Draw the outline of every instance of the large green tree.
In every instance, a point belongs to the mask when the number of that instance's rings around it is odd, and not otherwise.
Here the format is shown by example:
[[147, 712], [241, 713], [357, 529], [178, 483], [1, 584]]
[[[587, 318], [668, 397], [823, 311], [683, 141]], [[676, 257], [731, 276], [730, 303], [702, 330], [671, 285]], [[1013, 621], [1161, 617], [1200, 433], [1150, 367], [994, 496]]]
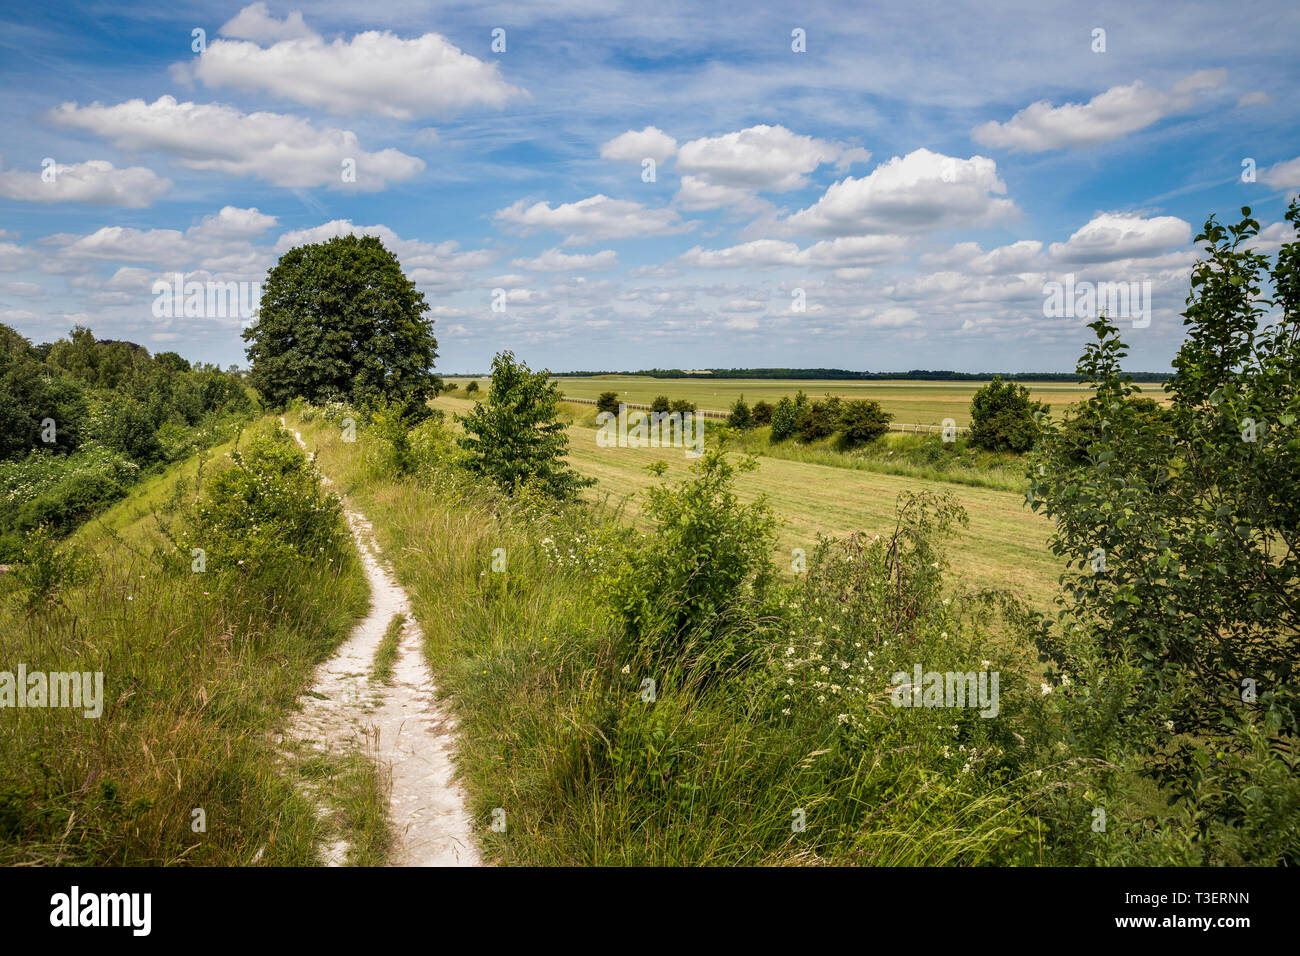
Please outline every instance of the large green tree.
[[436, 343], [425, 297], [405, 275], [397, 259], [376, 237], [348, 235], [290, 249], [269, 272], [262, 291], [258, 322], [244, 331], [253, 386], [270, 402], [279, 406], [298, 396], [314, 402], [345, 400], [361, 405], [398, 400], [415, 406], [433, 391]]
[[594, 481], [581, 477], [564, 462], [569, 443], [564, 424], [558, 419], [559, 389], [545, 370], [534, 373], [509, 350], [495, 356], [492, 365], [492, 379], [487, 398], [461, 419], [465, 433], [457, 441], [468, 452], [467, 465], [473, 472], [486, 476], [511, 494], [528, 484], [556, 498], [567, 498]]

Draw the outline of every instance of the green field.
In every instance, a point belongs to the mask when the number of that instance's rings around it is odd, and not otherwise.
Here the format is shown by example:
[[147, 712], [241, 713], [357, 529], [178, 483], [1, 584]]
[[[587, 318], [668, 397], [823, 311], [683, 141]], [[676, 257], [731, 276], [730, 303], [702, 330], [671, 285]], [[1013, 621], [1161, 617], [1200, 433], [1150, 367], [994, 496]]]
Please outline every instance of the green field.
[[[969, 425], [969, 406], [973, 394], [984, 382], [861, 381], [845, 380], [759, 380], [657, 379], [644, 376], [610, 376], [556, 379], [566, 397], [594, 399], [605, 391], [614, 390], [625, 402], [648, 404], [658, 395], [666, 395], [671, 399], [688, 399], [702, 409], [726, 410], [742, 394], [751, 405], [762, 398], [773, 403], [781, 397], [802, 390], [813, 399], [829, 394], [846, 398], [873, 399], [894, 416], [897, 423], [937, 425], [945, 418], [951, 418], [959, 425]], [[1057, 409], [1084, 399], [1088, 391], [1087, 386], [1064, 383], [1029, 383], [1034, 398]], [[470, 378], [449, 378], [463, 388]], [[487, 388], [488, 378], [479, 378], [480, 388]], [[1150, 386], [1149, 390], [1158, 395], [1160, 386]]]
[[[776, 559], [780, 567], [789, 567], [792, 548], [800, 547], [811, 554], [818, 534], [842, 536], [855, 531], [885, 533], [894, 517], [897, 496], [904, 490], [952, 492], [967, 510], [971, 524], [948, 547], [954, 573], [966, 586], [1007, 588], [1043, 610], [1049, 609], [1061, 567], [1045, 546], [1052, 525], [1025, 507], [1024, 494], [763, 456], [756, 471], [739, 477], [738, 490], [746, 501], [764, 493], [782, 522]], [[597, 498], [609, 494], [612, 503], [625, 502], [630, 516], [638, 515], [637, 493], [655, 480], [645, 466], [660, 459], [668, 464], [667, 477], [677, 481], [686, 476], [689, 463], [681, 449], [598, 448], [593, 427], [574, 425], [569, 427], [570, 461], [578, 471], [599, 481], [586, 495]], [[471, 402], [442, 396], [433, 403], [447, 412], [465, 413]]]

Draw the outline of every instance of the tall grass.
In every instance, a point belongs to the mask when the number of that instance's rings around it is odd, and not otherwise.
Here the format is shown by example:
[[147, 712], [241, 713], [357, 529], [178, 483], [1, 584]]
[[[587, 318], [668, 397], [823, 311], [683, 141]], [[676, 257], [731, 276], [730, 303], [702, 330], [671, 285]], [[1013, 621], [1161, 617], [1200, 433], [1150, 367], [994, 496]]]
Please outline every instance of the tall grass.
[[241, 567], [230, 573], [177, 573], [157, 524], [186, 507], [187, 492], [173, 493], [177, 479], [196, 470], [194, 461], [173, 468], [78, 534], [77, 540], [92, 555], [93, 572], [85, 583], [67, 587], [28, 613], [12, 574], [0, 581], [0, 669], [103, 672], [105, 697], [102, 717], [92, 720], [66, 708], [0, 710], [0, 863], [102, 865], [299, 865], [314, 863], [326, 827], [286, 774], [273, 739], [315, 664], [330, 654], [365, 609], [368, 594], [362, 569], [350, 547], [310, 560]]
[[[337, 426], [311, 414], [300, 426], [319, 463], [370, 518], [421, 623], [428, 657], [457, 713], [459, 767], [486, 857], [505, 864], [844, 864], [1029, 863], [1036, 859], [1042, 828], [1032, 809], [1030, 777], [1015, 770], [1020, 755], [985, 756], [996, 772], [965, 773], [957, 749], [978, 740], [981, 752], [1014, 742], [1009, 734], [994, 741], [988, 729], [935, 712], [910, 722], [866, 696], [852, 704], [864, 722], [851, 737], [831, 705], [817, 703], [811, 684], [783, 702], [785, 647], [831, 618], [795, 610], [751, 652], [745, 664], [704, 685], [688, 666], [669, 663], [655, 674], [654, 700], [646, 700], [646, 674], [620, 668], [623, 633], [598, 585], [602, 568], [616, 556], [619, 530], [609, 518], [577, 507], [561, 513], [530, 498], [505, 499], [442, 464], [426, 462], [412, 477], [386, 475], [367, 464], [383, 456], [364, 429], [348, 444]], [[907, 661], [928, 647], [965, 663], [990, 655], [969, 631], [958, 645], [936, 627], [927, 644], [897, 649]], [[1002, 650], [1001, 664], [1008, 674], [1021, 673], [1024, 655]], [[496, 810], [505, 810], [505, 831], [491, 828]], [[1023, 683], [1003, 691], [1005, 699], [1024, 696]]]

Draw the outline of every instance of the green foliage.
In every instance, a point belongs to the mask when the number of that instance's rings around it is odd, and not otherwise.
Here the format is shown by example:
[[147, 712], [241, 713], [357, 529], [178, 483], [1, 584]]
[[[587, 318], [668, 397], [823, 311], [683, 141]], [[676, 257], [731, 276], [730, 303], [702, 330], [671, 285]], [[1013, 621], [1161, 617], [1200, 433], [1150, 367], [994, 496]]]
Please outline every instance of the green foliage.
[[732, 405], [727, 421], [728, 426], [736, 429], [743, 430], [752, 427], [751, 411], [742, 394]]
[[193, 549], [203, 549], [208, 574], [283, 575], [302, 563], [339, 561], [350, 552], [350, 541], [344, 528], [341, 503], [335, 495], [322, 492], [319, 474], [284, 431], [254, 438], [244, 451], [231, 452], [229, 465], [207, 479], [200, 497], [184, 516], [181, 530], [175, 537], [181, 566], [190, 569]]
[[[1092, 447], [1105, 439], [1100, 420], [1090, 415], [1085, 407], [1067, 410], [1054, 435], [1059, 452], [1077, 465], [1089, 464]], [[1167, 433], [1169, 428], [1169, 417], [1160, 404], [1153, 399], [1144, 397], [1130, 396], [1125, 399], [1131, 407], [1125, 411], [1125, 417], [1140, 421], [1144, 430], [1150, 429], [1154, 434]]]
[[1029, 389], [1023, 385], [1003, 380], [999, 375], [976, 392], [971, 403], [971, 440], [977, 447], [992, 451], [1004, 450], [1019, 453], [1030, 451], [1038, 439], [1040, 428], [1038, 420], [1049, 408], [1043, 403], [1031, 400]]
[[89, 423], [88, 431], [91, 438], [100, 445], [120, 454], [139, 465], [147, 466], [162, 459], [163, 449], [153, 422], [145, 406], [129, 396], [115, 393], [107, 397], [95, 410]]
[[770, 440], [774, 443], [786, 440], [794, 436], [798, 430], [799, 420], [798, 410], [794, 401], [787, 396], [782, 396], [772, 410]]
[[[52, 344], [43, 352], [7, 328], [0, 339], [0, 462], [53, 451], [74, 456], [105, 448], [146, 468], [166, 459], [190, 454], [197, 446], [196, 430], [211, 437], [217, 419], [246, 413], [252, 406], [240, 376], [209, 366], [193, 366], [171, 352], [152, 359], [146, 349], [125, 342], [97, 341], [89, 329], [77, 326], [67, 339]], [[75, 496], [82, 504], [93, 499], [106, 502], [118, 496], [112, 487], [124, 477], [115, 467], [101, 477], [79, 480]], [[48, 502], [46, 519], [56, 528], [66, 529], [68, 524]], [[94, 455], [74, 470], [85, 471], [100, 459]], [[86, 516], [79, 506], [63, 509], [69, 515]], [[35, 472], [49, 474], [51, 466], [36, 462]], [[15, 523], [0, 519], [0, 532]], [[92, 496], [89, 481], [100, 488], [100, 494]]]
[[801, 405], [796, 401], [798, 412], [798, 436], [800, 441], [807, 443], [831, 436], [840, 424], [842, 401], [839, 397], [829, 396], [825, 399]]
[[139, 466], [117, 453], [98, 446], [69, 456], [36, 451], [20, 461], [0, 463], [0, 562], [14, 558], [22, 547], [22, 534], [40, 526], [47, 526], [51, 533], [64, 534], [124, 495], [139, 473]]
[[41, 524], [27, 535], [12, 574], [19, 586], [23, 601], [28, 611], [58, 603], [62, 592], [68, 588], [85, 582], [90, 577], [91, 563], [89, 557], [80, 546], [59, 543], [52, 537], [47, 527]]
[[477, 395], [480, 391], [480, 387], [478, 381], [472, 381], [467, 383], [465, 391], [467, 395]]
[[697, 409], [696, 403], [686, 399], [678, 399], [672, 401], [670, 411], [676, 413], [686, 414], [690, 413], [693, 414]]
[[753, 407], [751, 411], [751, 420], [753, 425], [757, 427], [771, 424], [773, 409], [772, 404], [765, 400], [759, 400]]
[[414, 472], [417, 461], [410, 440], [410, 431], [415, 423], [404, 401], [399, 400], [376, 405], [368, 409], [369, 432], [379, 443], [379, 466], [399, 475]]
[[487, 477], [508, 493], [513, 495], [529, 484], [548, 496], [562, 499], [572, 497], [582, 488], [595, 482], [579, 476], [564, 460], [569, 445], [565, 427], [558, 417], [559, 389], [545, 370], [534, 373], [509, 350], [494, 356], [492, 382], [487, 399], [461, 418], [465, 434], [458, 439], [458, 444], [469, 453], [465, 465], [474, 473]]
[[75, 326], [67, 338], [54, 343], [45, 361], [51, 368], [58, 369], [89, 387], [115, 389], [129, 382], [151, 363], [148, 351], [133, 343], [118, 341], [97, 341], [92, 331], [84, 326]]
[[616, 391], [604, 391], [598, 397], [596, 403], [597, 412], [607, 412], [611, 414], [617, 415], [619, 411], [620, 400]]
[[891, 414], [884, 412], [879, 403], [873, 400], [852, 400], [842, 402], [838, 426], [845, 445], [850, 447], [875, 441], [888, 432], [889, 422], [894, 418]]
[[[35, 449], [70, 452], [80, 445], [87, 415], [87, 404], [83, 389], [76, 380], [47, 367], [37, 360], [22, 339], [22, 347], [0, 350], [0, 461], [18, 458]], [[46, 442], [46, 418], [53, 421], [53, 442]], [[3, 325], [0, 329], [18, 335]]]
[[282, 407], [299, 395], [315, 403], [344, 398], [361, 407], [376, 401], [399, 399], [413, 403], [422, 402], [433, 389], [436, 343], [424, 296], [404, 274], [396, 257], [376, 237], [348, 235], [295, 248], [284, 254], [269, 272], [262, 293], [258, 323], [244, 331], [253, 385], [271, 404]]
[[[1071, 432], [1049, 428], [1031, 469], [1030, 505], [1054, 519], [1053, 551], [1067, 559], [1062, 615], [1087, 636], [1071, 639], [1069, 632], [1045, 634], [1042, 650], [1067, 673], [1094, 653], [1135, 668], [1141, 680], [1124, 703], [1123, 740], [1165, 787], [1194, 806], [1208, 836], [1212, 822], [1247, 828], [1260, 800], [1284, 805], [1295, 796], [1270, 790], [1243, 802], [1234, 788], [1221, 786], [1227, 760], [1261, 773], [1293, 751], [1300, 708], [1296, 670], [1300, 655], [1300, 542], [1294, 538], [1300, 523], [1300, 390], [1300, 281], [1300, 242], [1284, 244], [1270, 272], [1268, 257], [1247, 247], [1260, 228], [1245, 208], [1241, 223], [1225, 228], [1211, 218], [1198, 238], [1206, 256], [1193, 270], [1185, 317], [1189, 332], [1174, 364], [1178, 372], [1166, 386], [1173, 406], [1158, 417], [1132, 398], [1138, 390], [1120, 368], [1127, 351], [1114, 325], [1104, 317], [1091, 326], [1097, 337], [1079, 362], [1079, 371], [1097, 385], [1094, 395], [1079, 408]], [[1252, 725], [1266, 742], [1247, 747], [1242, 735]], [[1082, 460], [1072, 433], [1091, 436]], [[1286, 219], [1300, 227], [1300, 203], [1292, 202]], [[1266, 275], [1276, 291], [1271, 303], [1261, 296]], [[1271, 304], [1278, 320], [1266, 325]], [[1300, 859], [1292, 841], [1289, 860]]]
[[658, 395], [653, 400], [651, 404], [651, 411], [659, 413], [667, 413], [671, 411], [671, 402], [668, 396], [664, 395]]
[[643, 513], [655, 523], [653, 532], [629, 540], [621, 561], [608, 571], [607, 594], [626, 631], [622, 657], [654, 672], [671, 662], [706, 676], [735, 665], [747, 654], [754, 629], [753, 620], [774, 577], [769, 557], [775, 542], [775, 519], [764, 500], [742, 505], [734, 490], [736, 473], [755, 469], [757, 460], [748, 457], [732, 464], [721, 447], [713, 447], [691, 466], [693, 477], [675, 485], [657, 485], [646, 491]]
[[[103, 673], [102, 718], [48, 708], [6, 710], [0, 758], [0, 866], [314, 865], [328, 826], [295, 788], [277, 737], [313, 670], [347, 635], [368, 604], [366, 580], [349, 546], [341, 555], [296, 555], [291, 566], [254, 572], [191, 574], [188, 550], [176, 560], [155, 534], [157, 511], [176, 516], [166, 499], [168, 479], [137, 486], [106, 520], [83, 529], [75, 544], [47, 537], [0, 577], [0, 591], [14, 590], [17, 600], [0, 601], [0, 658], [35, 670]], [[26, 589], [16, 581], [30, 575], [47, 597], [28, 612]], [[192, 809], [208, 808], [208, 833], [192, 831]], [[67, 465], [95, 452], [36, 456]], [[213, 827], [213, 808], [219, 806], [221, 823]]]

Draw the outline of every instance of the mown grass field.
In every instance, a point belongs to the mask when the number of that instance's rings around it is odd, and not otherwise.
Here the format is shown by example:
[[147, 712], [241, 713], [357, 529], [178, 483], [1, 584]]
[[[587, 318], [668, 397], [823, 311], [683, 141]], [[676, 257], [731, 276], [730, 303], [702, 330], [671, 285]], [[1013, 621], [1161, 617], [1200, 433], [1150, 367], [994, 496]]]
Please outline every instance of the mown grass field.
[[[891, 530], [897, 497], [903, 490], [951, 492], [967, 510], [971, 524], [948, 547], [953, 571], [968, 588], [995, 587], [1009, 589], [1044, 610], [1049, 609], [1061, 567], [1046, 546], [1051, 524], [1025, 507], [1024, 494], [761, 456], [758, 469], [738, 479], [739, 492], [746, 501], [764, 494], [782, 521], [777, 556], [778, 566], [790, 568], [792, 548], [802, 548], [811, 554], [817, 535], [843, 536], [854, 531], [881, 533]], [[577, 470], [599, 482], [585, 493], [589, 499], [608, 495], [612, 504], [623, 503], [630, 517], [639, 515], [638, 493], [655, 481], [646, 466], [661, 459], [669, 466], [665, 477], [681, 480], [690, 464], [682, 449], [598, 448], [594, 429], [580, 425], [569, 426], [570, 461]], [[449, 413], [463, 413], [473, 405], [470, 401], [443, 396], [433, 403]]]
[[[689, 399], [702, 409], [726, 410], [742, 394], [751, 405], [761, 399], [774, 403], [783, 396], [802, 390], [812, 399], [830, 394], [847, 398], [876, 400], [901, 423], [938, 425], [945, 418], [951, 418], [959, 425], [969, 425], [969, 407], [973, 394], [984, 382], [954, 382], [818, 380], [723, 380], [657, 379], [641, 376], [600, 376], [557, 379], [564, 396], [594, 400], [604, 391], [615, 390], [625, 402], [647, 404], [661, 394], [673, 399]], [[1049, 404], [1055, 412], [1087, 396], [1087, 386], [1064, 383], [1027, 383], [1035, 399]], [[1143, 387], [1155, 398], [1160, 394], [1159, 385]], [[469, 378], [449, 378], [463, 389]], [[488, 380], [480, 377], [480, 388], [486, 388]]]

